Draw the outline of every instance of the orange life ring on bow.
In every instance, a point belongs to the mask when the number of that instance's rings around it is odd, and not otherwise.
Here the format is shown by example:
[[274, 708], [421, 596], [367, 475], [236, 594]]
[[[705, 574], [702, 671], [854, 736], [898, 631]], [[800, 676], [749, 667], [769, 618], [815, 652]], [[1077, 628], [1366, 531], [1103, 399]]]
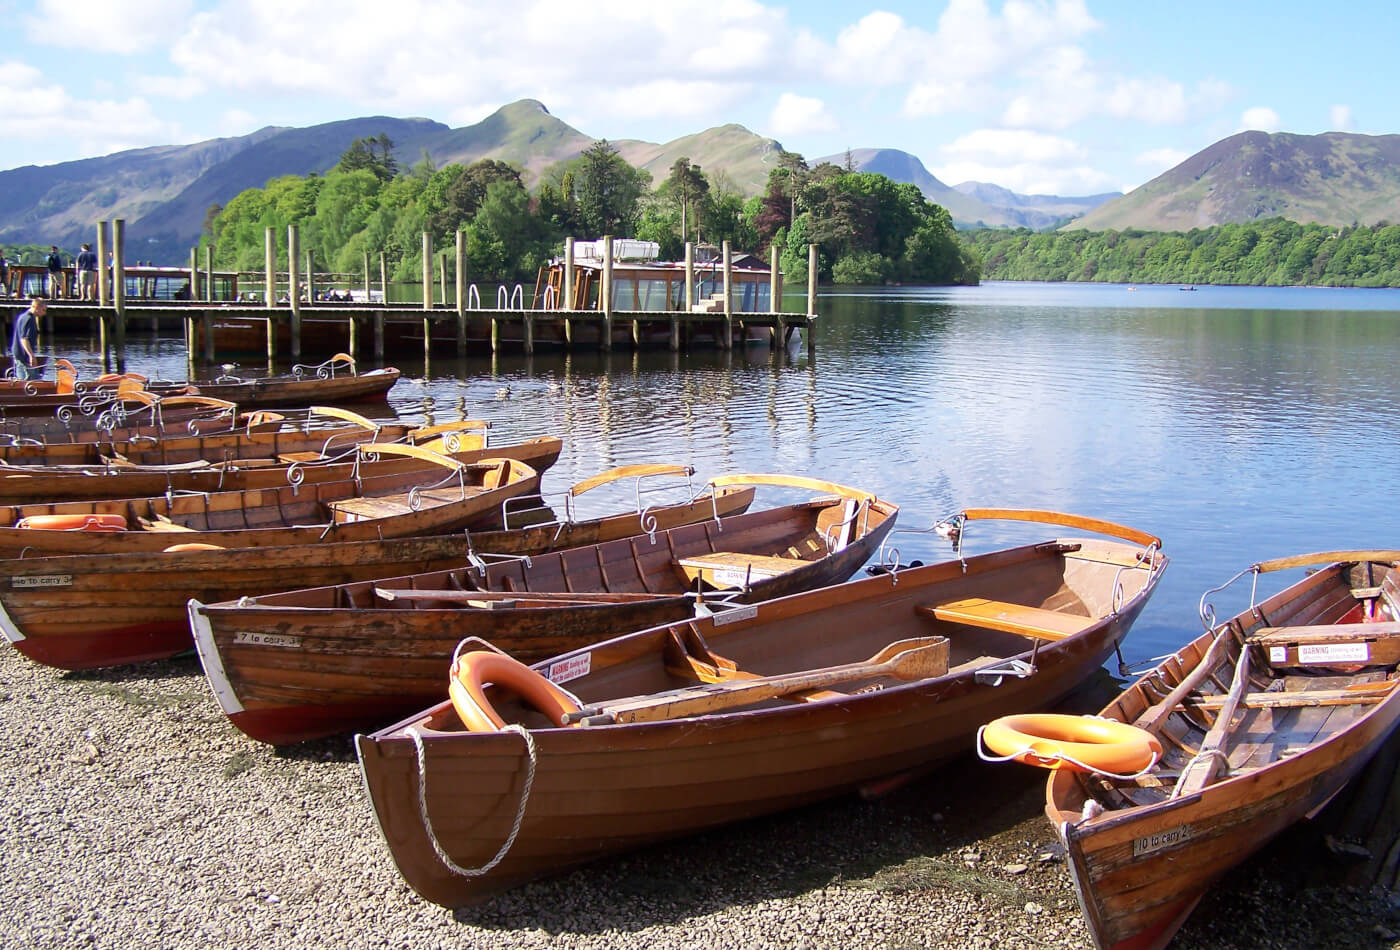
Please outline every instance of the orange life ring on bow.
[[1152, 766], [1161, 755], [1161, 745], [1157, 738], [1147, 731], [1125, 723], [1096, 717], [1055, 714], [1023, 714], [1003, 717], [988, 724], [982, 729], [981, 740], [992, 752], [1030, 765], [1083, 772], [1096, 771], [1119, 775], [1136, 774]]
[[127, 521], [121, 514], [79, 514], [34, 515], [21, 519], [16, 523], [16, 528], [47, 530], [85, 531], [126, 531]]
[[516, 692], [530, 705], [545, 715], [556, 725], [563, 725], [564, 714], [578, 711], [579, 707], [569, 695], [536, 671], [506, 655], [489, 651], [472, 651], [455, 659], [450, 672], [449, 693], [454, 707], [469, 731], [478, 732], [496, 731], [504, 728], [505, 722], [496, 712], [484, 694], [483, 683], [490, 682]]

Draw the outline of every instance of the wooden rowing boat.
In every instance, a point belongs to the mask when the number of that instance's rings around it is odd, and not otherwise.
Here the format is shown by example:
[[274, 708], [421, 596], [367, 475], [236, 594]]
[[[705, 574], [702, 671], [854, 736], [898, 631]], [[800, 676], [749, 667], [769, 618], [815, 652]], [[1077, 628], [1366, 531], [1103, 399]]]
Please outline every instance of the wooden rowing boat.
[[[157, 395], [202, 395], [233, 401], [244, 408], [305, 406], [314, 403], [344, 403], [384, 399], [400, 376], [400, 370], [391, 367], [356, 373], [352, 359], [343, 353], [317, 366], [299, 367], [290, 375], [247, 379], [226, 375], [214, 379], [183, 382], [162, 382], [128, 375], [127, 384], [139, 381], [139, 387]], [[76, 406], [85, 398], [106, 393], [115, 394], [124, 377], [114, 377], [98, 381], [90, 381], [0, 380], [0, 411], [7, 415], [49, 413], [66, 406]]]
[[161, 551], [174, 544], [201, 543], [230, 548], [377, 539], [444, 533], [478, 525], [499, 526], [503, 502], [512, 497], [538, 493], [538, 473], [521, 462], [500, 458], [467, 465], [419, 447], [394, 443], [361, 443], [356, 458], [378, 455], [404, 455], [438, 463], [439, 469], [416, 468], [368, 478], [357, 472], [341, 480], [257, 490], [165, 495], [143, 498], [0, 507], [0, 553], [7, 557]]
[[400, 441], [422, 428], [418, 425], [378, 421], [338, 407], [316, 406], [296, 415], [260, 411], [240, 417], [242, 424], [234, 430], [219, 422], [203, 429], [202, 423], [191, 426], [188, 434], [148, 431], [73, 430], [45, 435], [44, 440], [23, 440], [0, 447], [0, 466], [59, 465], [105, 466], [114, 463], [136, 465], [172, 465], [196, 462], [224, 462], [235, 459], [308, 458], [347, 450], [359, 441]]
[[[270, 547], [87, 555], [0, 560], [0, 632], [31, 660], [66, 669], [89, 669], [167, 657], [192, 647], [187, 601], [213, 602], [265, 594], [305, 585], [322, 586], [405, 574], [444, 570], [466, 564], [483, 543], [497, 549], [509, 548], [523, 554], [542, 553], [616, 533], [636, 534], [648, 528], [665, 527], [743, 511], [755, 496], [752, 488], [735, 487], [698, 502], [652, 505], [595, 517], [548, 518], [520, 527], [441, 536]], [[606, 483], [671, 474], [691, 475], [688, 466], [625, 466], [586, 480], [569, 491], [572, 498]], [[532, 513], [511, 510], [512, 523]]]
[[[451, 570], [289, 592], [219, 604], [190, 603], [191, 622], [206, 673], [224, 710], [241, 730], [262, 741], [285, 743], [391, 720], [442, 696], [442, 668], [463, 636], [482, 636], [518, 658], [536, 659], [632, 630], [694, 614], [695, 602], [686, 592], [700, 589], [744, 600], [756, 600], [843, 581], [867, 562], [893, 524], [898, 508], [866, 492], [812, 479], [771, 474], [713, 478], [709, 492], [754, 485], [778, 485], [803, 492], [810, 500], [531, 557], [482, 560]], [[702, 511], [711, 509], [713, 494], [698, 500]], [[283, 638], [275, 648], [262, 641], [275, 634]]]
[[[623, 636], [537, 664], [534, 669], [573, 694], [583, 708], [575, 724], [559, 728], [496, 685], [483, 691], [506, 727], [489, 731], [465, 731], [453, 702], [442, 702], [391, 727], [355, 738], [365, 783], [388, 847], [403, 877], [424, 898], [450, 907], [471, 903], [530, 878], [554, 874], [614, 852], [863, 788], [875, 791], [966, 751], [976, 725], [998, 711], [1044, 707], [1074, 688], [1112, 653], [1153, 592], [1167, 561], [1150, 535], [1074, 515], [965, 511], [968, 518], [1030, 515], [1128, 539], [1060, 539], [877, 576]], [[910, 662], [910, 653], [933, 658], [932, 666]]]
[[71, 433], [89, 431], [95, 433], [89, 438], [126, 439], [141, 436], [187, 435], [194, 431], [210, 432], [247, 424], [247, 414], [240, 414], [237, 403], [200, 395], [181, 395], [159, 396], [143, 391], [125, 393], [111, 399], [96, 397], [83, 405], [63, 407], [51, 416], [22, 415], [8, 418], [0, 417], [0, 438], [9, 443], [25, 440], [73, 440]]
[[1097, 948], [1160, 948], [1167, 944], [1213, 881], [1292, 824], [1317, 812], [1356, 774], [1395, 727], [1400, 716], [1400, 694], [1394, 689], [1400, 658], [1400, 586], [1396, 572], [1398, 551], [1353, 551], [1294, 557], [1257, 564], [1234, 579], [1309, 565], [1330, 565], [1256, 604], [1218, 625], [1207, 600], [1225, 587], [1201, 598], [1206, 632], [1137, 681], [1099, 715], [1139, 726], [1158, 737], [1163, 751], [1159, 763], [1127, 780], [1057, 768], [1048, 782], [1046, 814], [1062, 836], [1079, 901]]
[[[15, 468], [0, 467], [0, 505], [27, 505], [48, 502], [144, 497], [165, 493], [244, 491], [339, 480], [349, 477], [355, 464], [352, 451], [349, 461], [333, 458], [287, 459], [236, 459], [226, 462], [194, 462], [170, 466], [143, 466], [110, 462], [101, 466], [52, 467], [30, 466]], [[481, 434], [457, 438], [458, 451], [450, 451], [440, 436], [428, 436], [421, 442], [411, 441], [425, 430], [410, 430], [409, 443], [432, 449], [466, 464], [489, 458], [508, 458], [523, 462], [542, 474], [554, 464], [563, 448], [560, 438], [547, 435], [509, 444], [489, 445]], [[401, 457], [388, 457], [360, 465], [363, 476], [395, 473], [424, 465], [420, 460]]]

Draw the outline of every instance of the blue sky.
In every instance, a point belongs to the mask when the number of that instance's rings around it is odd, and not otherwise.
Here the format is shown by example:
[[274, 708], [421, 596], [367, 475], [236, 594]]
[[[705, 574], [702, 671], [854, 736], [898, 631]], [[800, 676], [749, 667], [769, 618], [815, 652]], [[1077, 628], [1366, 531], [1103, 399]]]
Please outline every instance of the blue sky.
[[944, 182], [989, 181], [1023, 193], [1083, 194], [1131, 189], [1219, 139], [1247, 128], [1310, 134], [1332, 130], [1379, 134], [1397, 132], [1391, 7], [1365, 1], [1347, 4], [1105, 0], [968, 0], [856, 3], [815, 0], [787, 6], [759, 0], [670, 0], [655, 4], [609, 0], [520, 0], [516, 3], [343, 0], [334, 4], [291, 0], [0, 0], [0, 12], [13, 40], [0, 55], [0, 169], [93, 157], [128, 148], [187, 143], [278, 125], [302, 126], [364, 115], [424, 116], [455, 126], [473, 124], [507, 102], [532, 97], [588, 136], [661, 142], [733, 121], [813, 159], [867, 146], [911, 151]]

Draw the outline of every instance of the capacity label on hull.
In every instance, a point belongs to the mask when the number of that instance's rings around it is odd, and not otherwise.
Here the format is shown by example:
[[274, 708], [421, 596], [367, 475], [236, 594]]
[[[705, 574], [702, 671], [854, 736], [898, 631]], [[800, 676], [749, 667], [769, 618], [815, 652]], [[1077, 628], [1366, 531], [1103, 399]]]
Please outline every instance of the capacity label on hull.
[[69, 574], [54, 574], [50, 575], [15, 576], [11, 578], [11, 589], [17, 589], [72, 587], [73, 575]]
[[1154, 834], [1134, 839], [1133, 846], [1133, 854], [1135, 858], [1174, 846], [1190, 839], [1192, 833], [1190, 824], [1177, 827]]
[[555, 683], [563, 683], [583, 676], [590, 672], [591, 666], [591, 653], [586, 653], [582, 655], [555, 662], [548, 669], [547, 679]]
[[238, 644], [268, 646], [288, 648], [300, 648], [303, 639], [298, 636], [283, 635], [244, 631], [235, 632], [233, 643]]

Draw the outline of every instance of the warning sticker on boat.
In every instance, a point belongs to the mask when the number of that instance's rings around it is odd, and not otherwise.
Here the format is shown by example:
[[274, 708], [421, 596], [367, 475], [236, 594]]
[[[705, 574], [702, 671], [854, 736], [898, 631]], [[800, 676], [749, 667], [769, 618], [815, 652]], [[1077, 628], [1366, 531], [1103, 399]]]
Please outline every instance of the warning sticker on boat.
[[549, 666], [547, 677], [550, 681], [556, 683], [563, 683], [583, 676], [590, 672], [591, 666], [591, 653], [586, 653], [581, 655], [557, 661]]
[[1271, 664], [1282, 664], [1287, 662], [1287, 648], [1283, 646], [1271, 646], [1269, 653], [1269, 659]]
[[70, 587], [73, 582], [73, 574], [53, 574], [51, 575], [11, 576], [11, 589], [19, 589]]
[[1298, 645], [1299, 664], [1347, 662], [1365, 662], [1369, 660], [1369, 644], [1364, 643], [1346, 643]]
[[244, 631], [236, 631], [233, 643], [239, 644], [269, 646], [287, 648], [299, 648], [302, 643], [302, 638], [298, 636], [283, 635]]
[[1190, 839], [1192, 834], [1191, 825], [1183, 825], [1151, 835], [1134, 839], [1133, 846], [1133, 857], [1137, 857], [1175, 846]]

